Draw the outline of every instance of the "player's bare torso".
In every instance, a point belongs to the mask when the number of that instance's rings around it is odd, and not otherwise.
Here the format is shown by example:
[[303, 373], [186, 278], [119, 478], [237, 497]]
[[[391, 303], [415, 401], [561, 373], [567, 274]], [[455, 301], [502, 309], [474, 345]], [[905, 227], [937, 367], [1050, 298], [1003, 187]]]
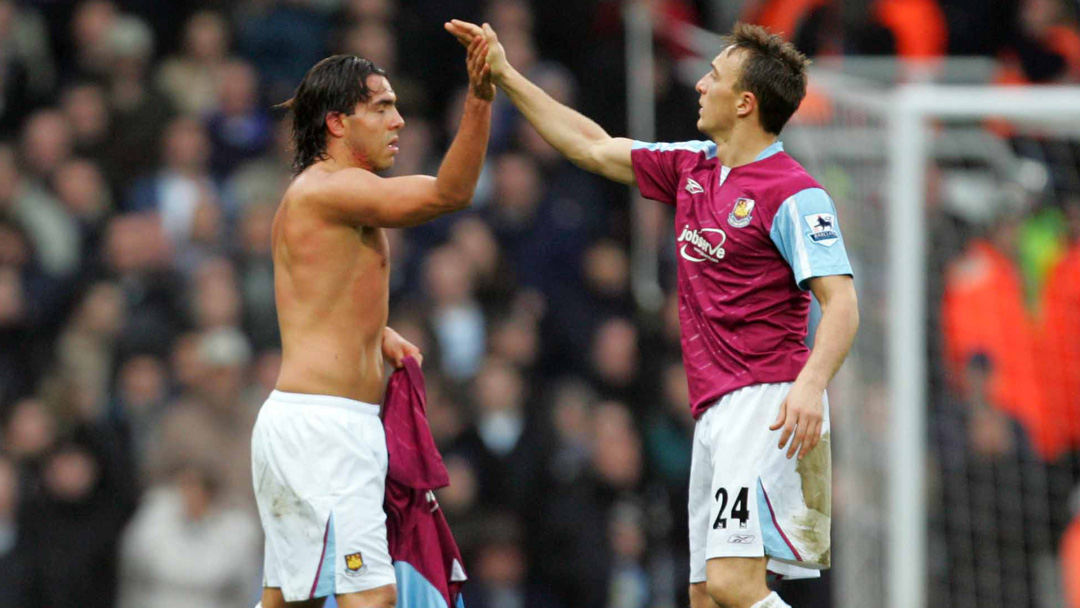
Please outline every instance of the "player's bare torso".
[[295, 179], [286, 192], [274, 219], [272, 235], [276, 300], [284, 357], [276, 389], [288, 392], [333, 395], [376, 404], [381, 402], [384, 383], [382, 337], [388, 314], [389, 247], [382, 228], [349, 225], [336, 220], [320, 200], [313, 185], [330, 174], [320, 163], [308, 168]]

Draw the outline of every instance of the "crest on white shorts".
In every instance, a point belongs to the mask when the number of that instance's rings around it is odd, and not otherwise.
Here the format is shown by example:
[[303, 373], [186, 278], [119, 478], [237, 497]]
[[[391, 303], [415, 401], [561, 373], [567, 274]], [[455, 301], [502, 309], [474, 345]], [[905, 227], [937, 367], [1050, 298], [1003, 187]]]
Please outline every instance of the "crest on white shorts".
[[356, 575], [363, 569], [364, 563], [361, 552], [358, 552], [350, 554], [344, 556], [346, 567], [346, 574]]

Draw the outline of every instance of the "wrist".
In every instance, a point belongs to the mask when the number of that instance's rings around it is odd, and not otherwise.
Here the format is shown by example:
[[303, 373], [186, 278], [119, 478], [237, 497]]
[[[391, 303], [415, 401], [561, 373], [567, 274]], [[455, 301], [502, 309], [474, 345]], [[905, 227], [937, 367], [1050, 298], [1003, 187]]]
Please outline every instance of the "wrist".
[[507, 84], [514, 74], [517, 74], [516, 70], [511, 65], [507, 64], [497, 72], [493, 70], [491, 73], [492, 80], [497, 86], [502, 87]]
[[804, 369], [802, 373], [800, 373], [796, 381], [811, 389], [822, 393], [826, 390], [829, 380], [821, 374], [814, 373], [813, 371]]
[[469, 87], [465, 102], [465, 108], [467, 112], [470, 108], [481, 109], [489, 108], [493, 100], [491, 99], [485, 99], [478, 96], [471, 86]]

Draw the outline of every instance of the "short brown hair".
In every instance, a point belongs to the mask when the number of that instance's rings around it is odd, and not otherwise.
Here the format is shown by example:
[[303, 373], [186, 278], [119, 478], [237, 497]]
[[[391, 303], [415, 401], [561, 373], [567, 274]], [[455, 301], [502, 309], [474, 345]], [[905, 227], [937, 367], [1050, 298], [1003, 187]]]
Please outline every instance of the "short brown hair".
[[758, 100], [761, 125], [766, 132], [777, 135], [795, 112], [805, 95], [807, 83], [806, 69], [811, 61], [791, 43], [761, 26], [739, 22], [735, 25], [731, 34], [724, 37], [727, 44], [746, 53], [742, 66], [742, 72], [736, 85], [739, 90], [752, 92]]

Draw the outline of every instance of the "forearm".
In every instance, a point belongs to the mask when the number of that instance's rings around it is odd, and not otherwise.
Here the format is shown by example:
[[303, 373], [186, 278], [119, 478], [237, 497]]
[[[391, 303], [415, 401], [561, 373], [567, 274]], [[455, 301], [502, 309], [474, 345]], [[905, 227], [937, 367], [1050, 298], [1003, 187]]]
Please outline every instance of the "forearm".
[[823, 391], [842, 365], [853, 343], [859, 323], [857, 300], [852, 297], [838, 297], [827, 303], [822, 303], [822, 317], [816, 332], [813, 350], [809, 359], [799, 375], [798, 381], [807, 383]]
[[459, 207], [467, 206], [472, 197], [484, 163], [490, 129], [491, 113], [491, 103], [478, 98], [470, 94], [466, 96], [463, 115], [457, 134], [445, 156], [437, 175], [436, 184], [440, 197]]
[[610, 138], [609, 134], [594, 121], [569, 107], [560, 103], [511, 67], [507, 67], [506, 72], [495, 79], [497, 84], [542, 137], [547, 142], [569, 160], [584, 169], [594, 172], [598, 171], [589, 152], [593, 144]]

